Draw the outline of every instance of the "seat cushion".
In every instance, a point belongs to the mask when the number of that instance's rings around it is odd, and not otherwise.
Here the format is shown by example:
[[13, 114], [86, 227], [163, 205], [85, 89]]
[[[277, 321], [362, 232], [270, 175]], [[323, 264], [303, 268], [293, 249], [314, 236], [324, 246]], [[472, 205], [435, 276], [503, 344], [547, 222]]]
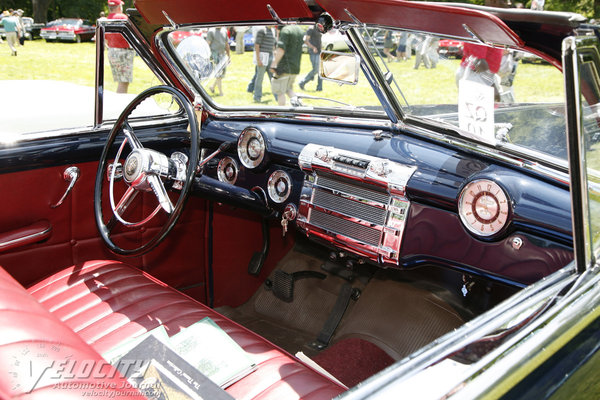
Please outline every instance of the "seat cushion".
[[[31, 297], [22, 286], [0, 267], [0, 369], [0, 398], [5, 399], [17, 398], [22, 399], [55, 399], [106, 398], [127, 399], [144, 398], [136, 389], [120, 390], [126, 380], [90, 346], [58, 319]], [[102, 390], [94, 390], [102, 382]]]
[[225, 389], [236, 399], [329, 399], [343, 392], [344, 388], [312, 369], [270, 342], [204, 305], [179, 292], [138, 269], [119, 262], [100, 260], [65, 269], [30, 287], [28, 291], [36, 300], [101, 354], [130, 339], [163, 324], [170, 336], [206, 317], [210, 317], [257, 362], [257, 370]]

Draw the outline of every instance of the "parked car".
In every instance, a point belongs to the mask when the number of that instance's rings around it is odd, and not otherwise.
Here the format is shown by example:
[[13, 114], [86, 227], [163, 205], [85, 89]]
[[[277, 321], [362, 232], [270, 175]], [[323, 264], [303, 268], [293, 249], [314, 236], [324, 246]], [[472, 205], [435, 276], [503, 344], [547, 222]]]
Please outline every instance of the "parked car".
[[47, 23], [45, 27], [41, 29], [40, 36], [48, 42], [55, 41], [70, 41], [78, 43], [85, 41], [91, 41], [95, 33], [95, 26], [91, 21], [74, 18], [61, 18]]
[[443, 39], [439, 41], [438, 52], [440, 56], [444, 56], [449, 58], [452, 57], [459, 59], [463, 57], [463, 42], [461, 41], [449, 39]]
[[[18, 133], [1, 124], [0, 175], [4, 206], [0, 212], [0, 391], [6, 398], [166, 398], [181, 390], [190, 398], [297, 399], [374, 399], [573, 398], [596, 397], [600, 312], [598, 159], [600, 80], [600, 35], [578, 30], [587, 21], [578, 14], [494, 8], [454, 3], [360, 0], [288, 1], [284, 0], [209, 2], [137, 0], [127, 20], [102, 22], [98, 33], [122, 34], [148, 70], [134, 69], [134, 80], [148, 84], [138, 95], [107, 93], [112, 82], [102, 36], [96, 39], [96, 77], [87, 87], [91, 99], [52, 107], [52, 125], [45, 126], [37, 111], [15, 104], [16, 97], [0, 96], [0, 108], [7, 115], [24, 117]], [[352, 51], [322, 51], [319, 71], [324, 81], [318, 95], [296, 88], [293, 74], [264, 80], [261, 102], [247, 90], [257, 71], [245, 56], [220, 61], [226, 68], [201, 73], [210, 57], [193, 49], [194, 35], [183, 52], [179, 39], [194, 29], [283, 24], [281, 36], [300, 27], [336, 28]], [[403, 62], [384, 63], [365, 33], [385, 29], [419, 33], [425, 40], [454, 39], [470, 45], [469, 62], [461, 63], [422, 52], [424, 67]], [[167, 342], [200, 321], [213, 327], [215, 336], [194, 335], [169, 362], [159, 362], [169, 348], [144, 336], [162, 326], [158, 337]], [[508, 82], [502, 69], [512, 51], [532, 52], [549, 62], [512, 68]], [[243, 371], [224, 366], [237, 342], [254, 364]], [[225, 371], [236, 378], [230, 385], [216, 386], [205, 375]], [[208, 368], [202, 353], [184, 349], [201, 345], [223, 363]], [[117, 117], [107, 112], [120, 98], [128, 102]], [[307, 73], [308, 55], [303, 54], [300, 75]], [[222, 93], [215, 93], [215, 78], [222, 83]]]

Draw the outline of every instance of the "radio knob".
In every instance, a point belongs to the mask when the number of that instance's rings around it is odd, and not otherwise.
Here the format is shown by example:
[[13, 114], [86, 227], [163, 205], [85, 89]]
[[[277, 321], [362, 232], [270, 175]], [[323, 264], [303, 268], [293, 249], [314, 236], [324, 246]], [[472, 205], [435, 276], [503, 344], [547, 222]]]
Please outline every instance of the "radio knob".
[[383, 161], [375, 161], [370, 163], [370, 170], [375, 174], [381, 176], [386, 176], [387, 172], [387, 163]]
[[320, 148], [315, 151], [315, 157], [325, 162], [329, 160], [329, 157], [327, 149], [323, 148]]

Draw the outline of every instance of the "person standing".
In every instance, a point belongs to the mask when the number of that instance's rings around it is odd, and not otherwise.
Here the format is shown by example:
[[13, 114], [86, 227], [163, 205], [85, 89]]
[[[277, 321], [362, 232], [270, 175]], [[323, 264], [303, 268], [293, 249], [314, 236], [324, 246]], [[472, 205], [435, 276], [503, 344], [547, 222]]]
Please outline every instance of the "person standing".
[[322, 80], [319, 74], [319, 66], [322, 43], [321, 38], [322, 34], [314, 27], [312, 27], [307, 30], [305, 38], [305, 43], [307, 47], [312, 67], [311, 71], [305, 76], [299, 84], [299, 87], [303, 90], [306, 83], [313, 80], [316, 75], [317, 77], [317, 84], [316, 91], [322, 91]]
[[302, 29], [297, 25], [278, 26], [279, 35], [275, 52], [274, 59], [270, 65], [270, 69], [273, 74], [272, 85], [273, 94], [277, 97], [278, 104], [282, 106], [286, 104], [286, 95], [291, 98], [295, 96], [293, 89], [293, 85], [300, 70], [300, 66], [304, 33]]
[[19, 22], [20, 27], [20, 31], [18, 39], [20, 45], [24, 47], [26, 31], [25, 28], [25, 24], [23, 23], [23, 19], [24, 11], [21, 9], [17, 9], [16, 11]]
[[16, 11], [13, 11], [10, 16], [4, 17], [0, 22], [4, 26], [6, 37], [7, 42], [9, 47], [11, 51], [11, 56], [17, 56], [17, 51], [16, 47], [18, 44], [18, 40], [21, 31], [21, 27], [18, 16]]
[[237, 26], [234, 28], [235, 36], [235, 41], [236, 45], [235, 52], [237, 54], [243, 54], [245, 51], [244, 37], [249, 28], [250, 27], [244, 26]]
[[[114, 81], [117, 82], [117, 93], [127, 93], [129, 85], [133, 80], [133, 64], [135, 52], [123, 36], [118, 33], [106, 33], [105, 38], [108, 49], [108, 57]], [[129, 19], [124, 13], [122, 8], [124, 4], [122, 0], [108, 0], [108, 4], [109, 12], [108, 19]]]
[[396, 54], [398, 60], [405, 60], [407, 59], [406, 54], [407, 43], [409, 34], [406, 32], [400, 32], [398, 39], [398, 46]]
[[253, 86], [253, 98], [254, 102], [260, 102], [262, 97], [262, 86], [265, 72], [273, 60], [273, 56], [276, 40], [271, 28], [266, 26], [259, 29], [254, 36], [255, 37], [254, 44], [256, 69]]
[[414, 69], [418, 69], [422, 61], [426, 68], [430, 68], [431, 66], [430, 55], [430, 51], [431, 43], [433, 39], [430, 35], [425, 35], [427, 36], [422, 37], [420, 42], [416, 48]]
[[383, 45], [384, 49], [384, 54], [386, 55], [388, 63], [394, 61], [398, 61], [399, 59], [397, 56], [397, 54], [393, 53], [395, 49], [394, 48], [394, 44], [393, 35], [391, 30], [387, 30], [384, 36], [384, 41]]
[[230, 56], [230, 49], [226, 32], [223, 28], [212, 28], [208, 31], [206, 40], [210, 47], [212, 60], [215, 66], [216, 76], [215, 80], [209, 88], [211, 92], [215, 92], [215, 86], [218, 88], [219, 96], [223, 96], [222, 83], [222, 79], [225, 75], [227, 62]]

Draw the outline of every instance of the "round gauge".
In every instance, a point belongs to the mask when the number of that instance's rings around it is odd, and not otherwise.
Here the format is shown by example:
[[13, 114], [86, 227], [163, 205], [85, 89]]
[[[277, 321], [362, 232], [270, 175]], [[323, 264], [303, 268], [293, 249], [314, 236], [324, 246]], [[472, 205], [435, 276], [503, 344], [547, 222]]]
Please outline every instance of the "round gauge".
[[291, 191], [292, 187], [291, 180], [288, 174], [281, 170], [277, 170], [271, 174], [268, 180], [268, 190], [269, 196], [274, 202], [278, 203], [282, 203], [287, 200]]
[[502, 188], [493, 181], [485, 179], [471, 181], [462, 190], [459, 200], [459, 215], [463, 223], [468, 230], [477, 235], [486, 237], [494, 235], [503, 229], [506, 225], [508, 221], [509, 209], [509, 202], [507, 196]]
[[238, 175], [238, 166], [235, 160], [230, 157], [225, 157], [219, 161], [217, 168], [217, 176], [220, 181], [232, 184], [236, 182]]
[[239, 135], [237, 150], [240, 161], [246, 167], [251, 169], [258, 167], [264, 158], [266, 149], [264, 137], [256, 128], [247, 128]]

